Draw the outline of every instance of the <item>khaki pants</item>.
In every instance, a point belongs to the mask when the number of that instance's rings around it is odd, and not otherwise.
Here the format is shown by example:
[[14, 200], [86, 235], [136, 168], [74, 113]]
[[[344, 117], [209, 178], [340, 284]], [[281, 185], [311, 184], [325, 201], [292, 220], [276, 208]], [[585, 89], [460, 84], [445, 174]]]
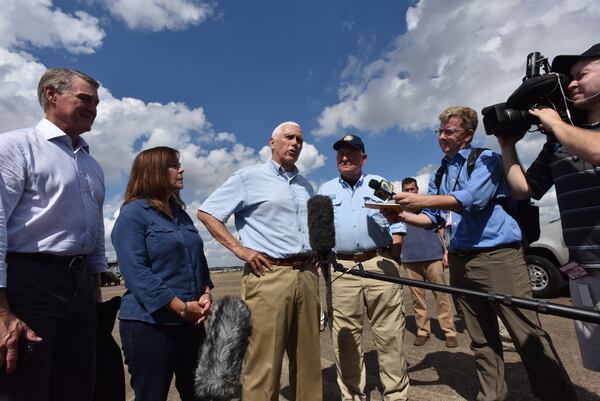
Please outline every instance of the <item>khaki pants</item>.
[[[447, 285], [444, 273], [443, 266], [440, 260], [435, 261], [415, 262], [403, 262], [402, 265], [405, 269], [406, 275], [410, 279], [438, 284]], [[431, 333], [430, 320], [427, 308], [426, 295], [425, 289], [414, 287], [409, 287], [413, 302], [413, 306], [417, 328], [417, 335], [422, 336], [427, 336]], [[457, 333], [454, 325], [450, 294], [436, 291], [432, 291], [437, 304], [437, 315], [439, 323], [446, 337], [456, 337]]]
[[[555, 350], [548, 334], [542, 329], [536, 312], [528, 310], [513, 308], [478, 298], [458, 296], [457, 300], [464, 313], [466, 327], [472, 341], [471, 347], [474, 353], [480, 386], [477, 401], [503, 401], [509, 399], [505, 376], [505, 369], [497, 316], [501, 319], [508, 331], [525, 367], [532, 390], [535, 396], [544, 401], [564, 401], [577, 399], [573, 386]], [[450, 281], [452, 286], [530, 298], [532, 294], [528, 273], [521, 249], [507, 247], [477, 254], [461, 256], [454, 254], [449, 254], [450, 272]]]
[[253, 331], [244, 359], [242, 380], [244, 401], [278, 401], [283, 357], [285, 351], [289, 359], [289, 378], [291, 390], [291, 400], [302, 401], [322, 401], [322, 386], [320, 353], [318, 281], [316, 267], [310, 263], [300, 268], [293, 268], [289, 266], [273, 266], [273, 271], [266, 271], [265, 276], [255, 277], [246, 265], [242, 282], [242, 298], [247, 304], [251, 312]]
[[[405, 326], [402, 290], [400, 285], [333, 272], [331, 276], [330, 288], [332, 309], [332, 335], [339, 384], [344, 400], [365, 400], [366, 374], [362, 343], [363, 322], [366, 314], [371, 326], [378, 355], [381, 381], [384, 387], [383, 396], [384, 401], [407, 400], [409, 383], [406, 367], [404, 344], [404, 332]], [[399, 266], [393, 259], [386, 256], [378, 256], [362, 263], [364, 270], [399, 277]], [[353, 267], [356, 262], [339, 260], [338, 263], [347, 268]]]

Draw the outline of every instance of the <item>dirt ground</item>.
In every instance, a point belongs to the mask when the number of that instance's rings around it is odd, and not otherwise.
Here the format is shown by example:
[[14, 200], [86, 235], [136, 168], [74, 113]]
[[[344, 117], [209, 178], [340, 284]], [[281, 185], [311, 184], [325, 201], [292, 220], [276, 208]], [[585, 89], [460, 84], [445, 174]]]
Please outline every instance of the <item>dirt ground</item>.
[[[478, 387], [474, 361], [469, 345], [468, 335], [461, 320], [457, 321], [459, 347], [452, 349], [445, 348], [444, 337], [436, 319], [432, 318], [432, 338], [424, 346], [416, 347], [412, 345], [416, 332], [416, 328], [409, 291], [405, 290], [406, 329], [405, 342], [411, 386], [409, 392], [410, 399], [415, 401], [444, 400], [449, 401], [470, 400], [475, 398]], [[579, 401], [600, 401], [600, 374], [584, 369], [581, 365], [581, 361], [574, 330], [573, 322], [568, 319], [546, 315], [540, 315], [543, 326], [549, 333], [566, 369], [577, 389]], [[527, 379], [525, 370], [518, 355], [512, 351], [505, 354], [507, 378], [510, 393], [509, 401], [534, 401]], [[325, 330], [321, 335], [321, 352], [324, 400], [340, 400], [340, 393], [336, 382], [335, 363], [329, 331]], [[381, 400], [377, 356], [371, 334], [368, 329], [364, 336], [365, 357], [367, 368], [367, 393], [372, 401]], [[216, 299], [228, 295], [239, 296], [241, 276], [241, 272], [213, 273], [212, 278], [215, 285], [214, 294]], [[289, 400], [290, 390], [288, 384], [287, 369], [284, 368], [281, 383], [280, 400]], [[103, 296], [106, 301], [116, 295], [121, 295], [126, 289], [122, 286], [103, 287]], [[177, 392], [173, 386], [169, 394], [169, 401], [180, 400]], [[127, 383], [127, 400], [134, 400], [133, 391]], [[431, 311], [435, 311], [432, 294], [428, 291], [428, 299]], [[569, 305], [568, 298], [560, 298], [549, 301]], [[117, 322], [113, 335], [120, 344]]]

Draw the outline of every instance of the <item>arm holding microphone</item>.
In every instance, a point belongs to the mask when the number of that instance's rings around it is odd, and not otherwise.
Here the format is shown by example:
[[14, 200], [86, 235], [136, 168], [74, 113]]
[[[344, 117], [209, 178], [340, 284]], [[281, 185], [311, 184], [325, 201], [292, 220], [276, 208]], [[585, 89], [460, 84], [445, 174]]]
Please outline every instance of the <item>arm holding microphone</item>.
[[396, 193], [393, 192], [393, 187], [388, 181], [384, 180], [379, 181], [375, 180], [371, 180], [368, 185], [375, 190], [375, 194], [383, 200], [391, 199], [402, 206], [405, 210], [398, 212], [391, 210], [382, 210], [382, 213], [390, 223], [396, 223], [400, 221], [419, 227], [426, 228], [432, 228], [435, 224], [430, 217], [425, 214], [421, 213], [421, 209], [428, 208], [454, 211], [459, 213], [463, 210], [462, 205], [453, 195], [425, 195], [406, 192]]

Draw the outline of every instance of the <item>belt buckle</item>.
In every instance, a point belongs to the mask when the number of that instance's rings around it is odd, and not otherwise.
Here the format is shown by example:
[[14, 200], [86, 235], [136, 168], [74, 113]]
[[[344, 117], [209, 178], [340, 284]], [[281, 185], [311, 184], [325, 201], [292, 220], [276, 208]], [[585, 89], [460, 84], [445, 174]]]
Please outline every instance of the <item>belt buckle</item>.
[[71, 259], [67, 267], [70, 269], [77, 269], [81, 267], [86, 263], [87, 257], [84, 255], [78, 255], [71, 258]]

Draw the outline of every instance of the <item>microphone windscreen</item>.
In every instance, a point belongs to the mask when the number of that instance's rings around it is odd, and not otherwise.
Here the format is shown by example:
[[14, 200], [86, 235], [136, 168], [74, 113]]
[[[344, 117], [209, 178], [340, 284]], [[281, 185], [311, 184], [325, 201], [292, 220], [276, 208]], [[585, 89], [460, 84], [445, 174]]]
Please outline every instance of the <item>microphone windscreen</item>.
[[381, 185], [380, 181], [374, 180], [376, 179], [371, 179], [368, 184], [369, 187], [375, 190], [378, 190], [381, 186]]
[[207, 321], [206, 337], [199, 352], [198, 366], [195, 373], [195, 388], [197, 396], [201, 399], [217, 401], [227, 401], [241, 396], [241, 372], [243, 359], [252, 331], [252, 327], [250, 311], [246, 304], [239, 298], [226, 296], [215, 303], [212, 314]]
[[334, 214], [332, 202], [328, 196], [319, 195], [315, 195], [308, 200], [307, 204], [309, 239], [312, 250], [318, 253], [329, 253], [335, 245], [335, 237]]

